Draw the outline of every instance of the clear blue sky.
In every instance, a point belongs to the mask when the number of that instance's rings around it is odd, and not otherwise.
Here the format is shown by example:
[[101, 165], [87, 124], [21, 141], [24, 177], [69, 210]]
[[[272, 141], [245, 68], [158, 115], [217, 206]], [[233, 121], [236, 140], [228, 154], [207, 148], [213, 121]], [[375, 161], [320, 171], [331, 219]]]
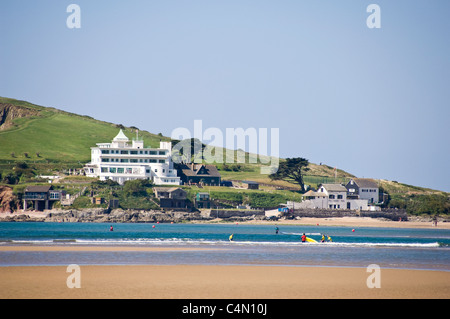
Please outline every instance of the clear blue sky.
[[[297, 0], [203, 0], [89, 1], [73, 0], [33, 1], [1, 0], [0, 8], [0, 95], [60, 109], [169, 136], [174, 128], [183, 127], [193, 130], [194, 119], [202, 119], [204, 128], [280, 128], [280, 157], [304, 157], [315, 163], [323, 163], [346, 170], [360, 177], [384, 178], [415, 185], [450, 191], [449, 155], [450, 83], [450, 0], [351, 1]], [[68, 29], [66, 7], [73, 2], [81, 7], [81, 29]], [[373, 2], [381, 7], [381, 29], [368, 29], [366, 7]]]

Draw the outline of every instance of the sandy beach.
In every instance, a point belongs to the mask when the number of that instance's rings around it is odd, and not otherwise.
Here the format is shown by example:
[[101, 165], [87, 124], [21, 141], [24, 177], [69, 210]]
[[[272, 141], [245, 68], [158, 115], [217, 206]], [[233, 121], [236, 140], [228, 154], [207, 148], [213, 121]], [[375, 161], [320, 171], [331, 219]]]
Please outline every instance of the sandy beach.
[[25, 299], [29, 298], [84, 299], [96, 298], [105, 299], [136, 298], [159, 299], [239, 299], [243, 298], [266, 299], [299, 299], [318, 298], [323, 299], [354, 298], [358, 299], [385, 298], [391, 299], [404, 298], [448, 298], [450, 294], [450, 272], [390, 269], [381, 269], [380, 278], [381, 288], [368, 288], [366, 281], [370, 274], [363, 268], [302, 267], [264, 266], [220, 266], [175, 265], [171, 266], [80, 266], [80, 280], [81, 288], [68, 288], [66, 282], [69, 274], [65, 266], [0, 267], [0, 299], [14, 298]]
[[[111, 266], [81, 266], [80, 271], [81, 288], [68, 288], [66, 282], [68, 277], [67, 266], [26, 266], [0, 267], [0, 299], [16, 298], [21, 299], [79, 299], [117, 299], [121, 298], [132, 299], [274, 299], [339, 299], [343, 298], [360, 299], [448, 299], [450, 295], [450, 272], [446, 271], [389, 269], [381, 269], [381, 288], [367, 288], [367, 280], [370, 275], [365, 268], [292, 266], [204, 265], [135, 265]], [[260, 221], [241, 222], [252, 224], [304, 225], [363, 227], [431, 228], [448, 229], [450, 223], [440, 223], [437, 228], [427, 222], [394, 222], [365, 218], [303, 218], [299, 220], [285, 220], [276, 222]], [[12, 252], [17, 251], [57, 251], [180, 251], [194, 249], [185, 247], [137, 247], [115, 246], [84, 246], [56, 245], [52, 246], [16, 245], [0, 246], [0, 251]], [[198, 250], [211, 248], [194, 248]]]

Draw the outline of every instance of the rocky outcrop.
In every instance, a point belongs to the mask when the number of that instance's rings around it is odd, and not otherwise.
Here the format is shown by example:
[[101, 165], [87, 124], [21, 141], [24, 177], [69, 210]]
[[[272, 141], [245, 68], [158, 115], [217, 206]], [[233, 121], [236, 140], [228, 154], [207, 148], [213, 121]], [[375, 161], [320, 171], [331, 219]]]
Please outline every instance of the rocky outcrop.
[[19, 118], [35, 116], [39, 115], [39, 111], [28, 108], [10, 104], [4, 103], [0, 103], [0, 130], [4, 130], [10, 128], [13, 124], [13, 119]]
[[17, 200], [13, 193], [13, 191], [11, 187], [5, 186], [0, 185], [0, 213], [12, 213], [16, 208], [17, 204]]
[[164, 223], [173, 222], [179, 222], [189, 220], [196, 220], [203, 219], [199, 212], [172, 212], [152, 211], [130, 210], [125, 210], [119, 209], [111, 210], [99, 208], [94, 209], [72, 210], [55, 210], [49, 211], [42, 221], [49, 222], [86, 222], [109, 223], [151, 223], [160, 222]]

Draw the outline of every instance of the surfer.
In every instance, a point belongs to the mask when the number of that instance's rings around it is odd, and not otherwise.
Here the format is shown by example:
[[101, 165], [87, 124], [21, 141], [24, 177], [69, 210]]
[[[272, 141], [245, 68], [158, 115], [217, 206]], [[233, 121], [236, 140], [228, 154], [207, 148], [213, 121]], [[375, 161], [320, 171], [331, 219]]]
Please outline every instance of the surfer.
[[327, 236], [328, 242], [332, 242], [332, 238], [329, 236]]
[[279, 229], [276, 225], [275, 232], [277, 235], [279, 231]]
[[302, 243], [305, 242], [306, 242], [306, 236], [304, 232], [303, 235], [302, 234], [301, 239]]
[[230, 242], [234, 240], [233, 239], [234, 234], [232, 234], [229, 236], [229, 240]]
[[325, 236], [326, 235], [322, 234], [321, 242], [325, 242]]
[[110, 229], [110, 231], [113, 231], [113, 226], [111, 224]]

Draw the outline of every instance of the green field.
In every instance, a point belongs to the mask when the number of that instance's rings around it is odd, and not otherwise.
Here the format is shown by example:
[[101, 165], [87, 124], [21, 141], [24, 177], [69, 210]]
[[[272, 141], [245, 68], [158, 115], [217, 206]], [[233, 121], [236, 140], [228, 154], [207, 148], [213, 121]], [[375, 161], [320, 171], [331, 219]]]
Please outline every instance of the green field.
[[[12, 120], [12, 127], [0, 131], [0, 161], [5, 162], [18, 161], [41, 162], [60, 162], [85, 163], [90, 161], [90, 147], [96, 146], [96, 143], [109, 142], [119, 133], [119, 125], [96, 120], [86, 116], [82, 116], [49, 108], [45, 108], [24, 102], [10, 99], [0, 98], [0, 105], [11, 104], [18, 109], [31, 109], [39, 112], [38, 116], [17, 118]], [[143, 139], [145, 146], [158, 147], [160, 139], [167, 140], [169, 139], [140, 130], [139, 137]], [[131, 139], [135, 136], [136, 128], [124, 128], [124, 133]]]

